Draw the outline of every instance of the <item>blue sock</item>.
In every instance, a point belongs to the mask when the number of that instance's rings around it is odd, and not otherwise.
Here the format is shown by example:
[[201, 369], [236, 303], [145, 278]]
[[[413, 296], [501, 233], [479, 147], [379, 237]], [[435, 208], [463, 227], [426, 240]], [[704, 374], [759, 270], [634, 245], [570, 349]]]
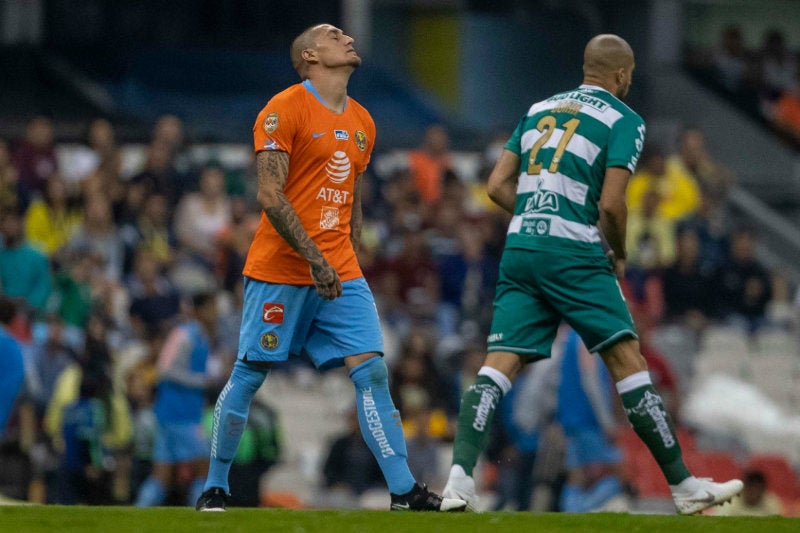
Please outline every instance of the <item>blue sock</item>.
[[202, 494], [204, 490], [204, 480], [198, 477], [193, 480], [188, 490], [187, 495], [187, 505], [191, 506], [193, 507]]
[[247, 421], [251, 400], [269, 373], [267, 369], [257, 368], [241, 361], [236, 361], [229, 380], [217, 399], [214, 411], [211, 440], [211, 451], [208, 476], [204, 486], [204, 490], [216, 487], [222, 488], [225, 492], [229, 492], [228, 476], [231, 464]]
[[158, 479], [150, 475], [141, 486], [134, 506], [141, 507], [149, 507], [161, 505], [163, 503], [166, 496], [166, 489]]
[[409, 469], [407, 461], [407, 450], [399, 413], [395, 408], [389, 392], [387, 367], [381, 357], [373, 357], [352, 369], [348, 374], [356, 387], [356, 401], [359, 423], [363, 437], [378, 463], [386, 481], [390, 492], [394, 494], [405, 494], [413, 488], [415, 480]]

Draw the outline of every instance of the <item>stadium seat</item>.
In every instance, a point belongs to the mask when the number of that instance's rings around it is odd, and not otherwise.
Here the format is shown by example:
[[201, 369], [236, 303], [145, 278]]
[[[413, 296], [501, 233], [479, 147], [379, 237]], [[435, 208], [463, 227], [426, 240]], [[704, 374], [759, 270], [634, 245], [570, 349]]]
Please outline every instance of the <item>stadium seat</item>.
[[792, 468], [786, 458], [781, 455], [775, 454], [751, 454], [745, 462], [744, 471], [757, 470], [762, 472], [765, 476], [768, 489], [772, 491], [785, 501], [791, 501], [800, 499], [800, 485], [797, 474]]
[[722, 451], [705, 451], [704, 450], [684, 450], [684, 459], [689, 470], [697, 477], [708, 477], [718, 481], [724, 481], [741, 476], [741, 470], [736, 460], [730, 453]]

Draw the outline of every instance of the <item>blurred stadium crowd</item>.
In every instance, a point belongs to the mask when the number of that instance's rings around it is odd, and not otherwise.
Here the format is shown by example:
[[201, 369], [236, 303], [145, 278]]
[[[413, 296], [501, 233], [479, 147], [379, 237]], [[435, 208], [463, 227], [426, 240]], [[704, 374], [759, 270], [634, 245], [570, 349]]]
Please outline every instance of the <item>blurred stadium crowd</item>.
[[[23, 348], [26, 379], [2, 439], [0, 490], [5, 496], [37, 502], [111, 504], [132, 502], [149, 469], [154, 425], [153, 394], [159, 379], [157, 360], [167, 334], [191, 309], [192, 295], [214, 292], [219, 316], [207, 376], [209, 409], [226, 379], [236, 356], [242, 297], [242, 265], [261, 213], [256, 200], [253, 157], [233, 166], [212, 155], [198, 161], [179, 117], [163, 116], [153, 126], [152, 135], [138, 159], [116, 141], [114, 125], [101, 117], [89, 123], [84, 143], [61, 147], [48, 117], [31, 119], [24, 139], [0, 139], [0, 290], [5, 308], [16, 309], [7, 327]], [[395, 401], [403, 416], [412, 467], [418, 477], [436, 482], [446, 465], [460, 396], [482, 363], [492, 308], [493, 293], [509, 215], [489, 203], [484, 183], [508, 135], [499, 132], [482, 153], [467, 154], [452, 150], [445, 126], [429, 126], [416, 149], [376, 154], [365, 186], [363, 244], [359, 252], [362, 268], [374, 292], [384, 329], [385, 351]], [[798, 299], [790, 279], [763, 266], [756, 253], [758, 228], [738, 225], [729, 215], [725, 196], [737, 177], [706, 149], [702, 130], [687, 126], [676, 140], [651, 138], [629, 188], [628, 275], [622, 287], [638, 325], [643, 348], [657, 382], [677, 420], [709, 331], [725, 331], [742, 341], [742, 350], [758, 350], [760, 336], [773, 333], [790, 342], [796, 354]], [[564, 466], [557, 422], [561, 406], [517, 401], [510, 395], [479, 478], [490, 508], [590, 510], [636, 498], [666, 496], [665, 487], [653, 486], [652, 477], [609, 398], [595, 415], [606, 430], [612, 457], [603, 465], [584, 464], [576, 475]], [[318, 489], [311, 500], [282, 503], [313, 506], [347, 506], [383, 481], [355, 427], [343, 413], [341, 434], [319, 458]], [[251, 439], [244, 439], [233, 475], [243, 505], [269, 504], [258, 478], [290, 453], [292, 427], [302, 423], [276, 412], [277, 398], [269, 396], [250, 413]], [[777, 480], [792, 475], [780, 495], [784, 513], [797, 513], [800, 493], [794, 471], [754, 469], [754, 453], [725, 440], [705, 439], [736, 468], [775, 491]], [[288, 363], [267, 380], [293, 380], [297, 387], [308, 387], [308, 364], [299, 359]], [[78, 398], [99, 399], [103, 416], [78, 424], [67, 416]], [[546, 391], [559, 386], [559, 378], [535, 365], [516, 389], [524, 396], [528, 380]], [[576, 477], [587, 495], [580, 501], [560, 497], [562, 485]], [[705, 443], [686, 424], [684, 447], [701, 455]], [[611, 476], [620, 482], [608, 493], [588, 493], [599, 480]], [[70, 455], [70, 440], [81, 440], [94, 453]], [[519, 415], [540, 404], [536, 420]], [[565, 331], [558, 352], [569, 349]]]

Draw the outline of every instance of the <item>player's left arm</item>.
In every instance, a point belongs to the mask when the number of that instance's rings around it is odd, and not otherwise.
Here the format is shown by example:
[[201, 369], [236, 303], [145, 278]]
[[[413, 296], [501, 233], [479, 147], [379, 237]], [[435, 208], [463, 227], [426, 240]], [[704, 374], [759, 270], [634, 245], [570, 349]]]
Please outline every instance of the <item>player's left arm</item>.
[[626, 192], [628, 181], [631, 175], [630, 169], [623, 167], [610, 167], [606, 169], [604, 182], [599, 203], [599, 223], [600, 229], [614, 254], [614, 264], [616, 273], [619, 278], [624, 277], [625, 269], [626, 250], [625, 246], [627, 217]]
[[356, 178], [353, 193], [353, 200], [350, 224], [350, 238], [354, 251], [358, 252], [360, 245], [360, 240], [363, 220], [361, 198], [361, 190], [364, 177], [364, 173], [360, 173]]
[[513, 215], [515, 210], [517, 183], [519, 175], [520, 161], [520, 156], [510, 150], [504, 149], [497, 162], [488, 179], [487, 190], [490, 199], [498, 205]]

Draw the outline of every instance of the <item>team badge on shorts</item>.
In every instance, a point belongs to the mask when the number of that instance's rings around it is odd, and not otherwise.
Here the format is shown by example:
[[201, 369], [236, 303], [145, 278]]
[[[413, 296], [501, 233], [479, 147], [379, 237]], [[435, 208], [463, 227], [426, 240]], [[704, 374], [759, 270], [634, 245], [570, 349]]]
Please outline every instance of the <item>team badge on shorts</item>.
[[270, 134], [274, 132], [278, 128], [279, 120], [279, 116], [277, 112], [272, 112], [266, 115], [264, 124], [264, 128], [266, 132]]
[[357, 148], [361, 151], [365, 150], [367, 146], [367, 138], [366, 133], [358, 129], [355, 134], [355, 141]]
[[263, 349], [268, 350], [273, 350], [277, 348], [279, 344], [279, 337], [273, 332], [269, 332], [264, 334], [260, 337], [260, 344]]

